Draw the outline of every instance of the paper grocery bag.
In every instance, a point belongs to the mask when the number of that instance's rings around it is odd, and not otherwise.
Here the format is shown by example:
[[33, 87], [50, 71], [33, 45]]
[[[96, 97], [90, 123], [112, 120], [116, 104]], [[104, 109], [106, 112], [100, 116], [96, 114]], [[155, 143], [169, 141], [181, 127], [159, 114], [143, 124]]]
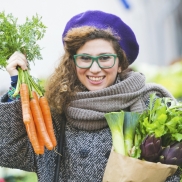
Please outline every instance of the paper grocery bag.
[[168, 176], [170, 176], [174, 174], [178, 167], [179, 166], [173, 165], [167, 165], [159, 163], [156, 163], [144, 161], [130, 157], [124, 156], [115, 152], [112, 150], [108, 160], [103, 178], [103, 182], [164, 182]]

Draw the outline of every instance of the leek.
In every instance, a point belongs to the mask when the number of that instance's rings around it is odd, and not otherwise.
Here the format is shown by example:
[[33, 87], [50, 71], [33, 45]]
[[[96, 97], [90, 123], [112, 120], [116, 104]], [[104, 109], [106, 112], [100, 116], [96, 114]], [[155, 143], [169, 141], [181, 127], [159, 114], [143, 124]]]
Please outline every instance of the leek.
[[106, 119], [108, 124], [111, 131], [113, 145], [114, 151], [120, 154], [125, 155], [125, 148], [123, 132], [124, 118], [124, 112], [122, 111], [120, 112], [114, 112], [106, 113], [105, 116]]
[[140, 115], [139, 113], [131, 112], [125, 112], [124, 115], [124, 129], [123, 129], [125, 148], [125, 152], [127, 156], [131, 156], [131, 153], [134, 153], [130, 150], [132, 150], [134, 143], [135, 134], [137, 123], [138, 125], [138, 120]]

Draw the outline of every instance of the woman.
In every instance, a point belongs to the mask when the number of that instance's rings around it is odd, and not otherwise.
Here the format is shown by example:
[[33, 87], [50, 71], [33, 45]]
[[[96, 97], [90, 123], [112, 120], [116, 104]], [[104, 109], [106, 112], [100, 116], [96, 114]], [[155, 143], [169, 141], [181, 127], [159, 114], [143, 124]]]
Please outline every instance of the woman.
[[[52, 115], [55, 132], [59, 145], [58, 149], [63, 144], [62, 160], [58, 162], [59, 156], [55, 151], [46, 151], [44, 155], [38, 156], [35, 155], [28, 140], [22, 119], [20, 100], [12, 101], [8, 98], [7, 94], [2, 97], [0, 105], [0, 131], [1, 135], [0, 146], [0, 165], [7, 167], [17, 168], [29, 171], [33, 171], [37, 173], [40, 182], [54, 181], [54, 179], [65, 182], [79, 182], [84, 181], [101, 182], [110, 152], [112, 144], [111, 134], [104, 116], [106, 112], [118, 111], [120, 110], [140, 112], [144, 111], [147, 107], [150, 94], [155, 93], [160, 97], [170, 97], [174, 99], [172, 95], [161, 86], [153, 84], [146, 84], [144, 75], [128, 70], [128, 66], [133, 63], [138, 54], [139, 47], [134, 34], [132, 30], [117, 16], [100, 11], [87, 11], [71, 18], [68, 22], [63, 33], [63, 41], [65, 52], [58, 66], [49, 81], [46, 90], [46, 95], [52, 110]], [[12, 79], [12, 85], [15, 86], [17, 81], [17, 72], [16, 67], [20, 65], [22, 69], [27, 69], [27, 59], [21, 54], [16, 52], [9, 59], [7, 69]], [[168, 181], [179, 181], [179, 176], [176, 174], [168, 179]], [[60, 134], [63, 134], [64, 127], [63, 122], [66, 122], [64, 143], [62, 143], [63, 137], [59, 138]]]

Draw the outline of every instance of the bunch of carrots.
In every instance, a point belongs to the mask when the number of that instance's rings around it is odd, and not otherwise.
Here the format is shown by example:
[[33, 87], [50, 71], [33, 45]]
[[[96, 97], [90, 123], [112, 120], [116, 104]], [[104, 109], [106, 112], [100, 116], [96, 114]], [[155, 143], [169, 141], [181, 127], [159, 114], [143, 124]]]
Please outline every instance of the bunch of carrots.
[[[18, 81], [14, 96], [18, 95], [20, 92], [21, 99], [23, 118], [24, 123], [31, 143], [36, 154], [43, 154], [45, 147], [49, 150], [52, 150], [57, 144], [53, 129], [52, 120], [48, 103], [40, 86], [33, 78], [29, 73], [29, 70], [23, 70], [18, 66]], [[41, 40], [43, 37], [47, 27], [41, 22], [42, 17], [39, 17], [37, 14], [31, 18], [31, 19], [27, 17], [25, 23], [21, 24], [18, 24], [18, 19], [11, 14], [5, 14], [5, 12], [0, 12], [0, 69], [4, 69], [7, 65], [7, 61], [12, 54], [16, 51], [18, 51], [26, 55], [27, 61], [33, 61], [36, 59], [42, 59], [40, 51], [41, 49], [37, 43], [37, 41]]]
[[46, 97], [45, 97], [40, 85], [37, 83], [29, 73], [28, 70], [23, 70], [20, 68], [18, 68], [18, 80], [16, 89], [13, 96], [20, 94], [21, 99], [22, 111], [23, 119], [29, 139], [36, 154], [44, 154], [44, 152], [45, 146], [48, 150], [52, 150], [57, 144], [57, 142], [54, 133], [52, 119], [49, 106]]

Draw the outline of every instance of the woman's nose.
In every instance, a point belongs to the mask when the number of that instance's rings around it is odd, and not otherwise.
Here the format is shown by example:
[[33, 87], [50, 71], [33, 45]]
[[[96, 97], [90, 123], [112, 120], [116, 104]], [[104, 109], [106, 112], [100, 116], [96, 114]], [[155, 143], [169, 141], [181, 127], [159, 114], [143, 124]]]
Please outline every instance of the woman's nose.
[[90, 71], [93, 72], [97, 72], [101, 71], [101, 69], [96, 61], [95, 60], [90, 68]]

